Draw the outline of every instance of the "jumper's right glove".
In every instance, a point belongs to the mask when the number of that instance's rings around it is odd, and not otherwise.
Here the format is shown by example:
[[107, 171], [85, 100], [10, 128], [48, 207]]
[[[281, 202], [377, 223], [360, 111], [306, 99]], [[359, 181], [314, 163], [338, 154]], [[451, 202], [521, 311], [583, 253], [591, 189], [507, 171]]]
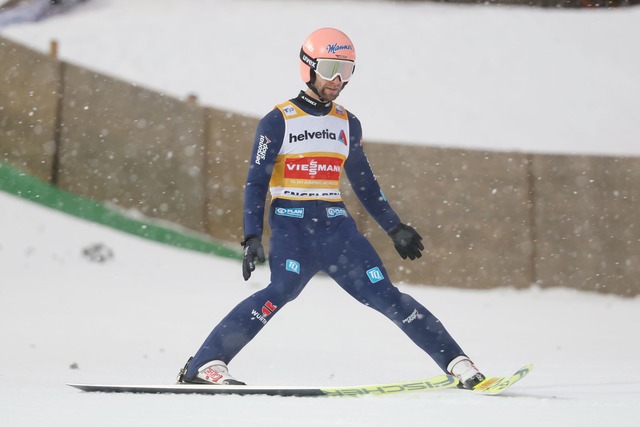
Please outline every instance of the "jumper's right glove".
[[265, 262], [265, 253], [259, 237], [251, 236], [245, 239], [241, 244], [244, 248], [243, 262], [242, 267], [243, 277], [246, 282], [250, 278], [251, 274], [255, 269], [255, 259], [262, 263]]
[[421, 250], [424, 250], [424, 246], [421, 242], [422, 238], [413, 227], [400, 223], [389, 231], [388, 234], [391, 238], [397, 251], [403, 259], [409, 258], [409, 259], [413, 260], [422, 256]]

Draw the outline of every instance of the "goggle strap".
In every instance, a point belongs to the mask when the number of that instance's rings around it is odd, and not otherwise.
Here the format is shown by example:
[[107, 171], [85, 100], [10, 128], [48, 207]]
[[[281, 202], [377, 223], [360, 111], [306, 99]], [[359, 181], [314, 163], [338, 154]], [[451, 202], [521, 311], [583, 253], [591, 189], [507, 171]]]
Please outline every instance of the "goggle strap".
[[316, 70], [317, 66], [317, 61], [314, 59], [310, 57], [305, 53], [303, 48], [301, 48], [300, 53], [300, 59], [311, 68], [311, 69]]

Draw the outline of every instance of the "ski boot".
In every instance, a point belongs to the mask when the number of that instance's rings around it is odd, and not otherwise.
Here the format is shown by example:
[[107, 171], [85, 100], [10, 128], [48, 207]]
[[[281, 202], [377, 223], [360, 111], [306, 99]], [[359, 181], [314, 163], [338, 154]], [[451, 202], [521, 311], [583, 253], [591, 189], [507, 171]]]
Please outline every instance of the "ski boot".
[[458, 356], [449, 363], [447, 370], [449, 372], [459, 380], [458, 388], [460, 388], [472, 390], [479, 384], [485, 380], [485, 376], [480, 372], [469, 358], [465, 356]]
[[192, 380], [185, 377], [192, 358], [189, 359], [183, 368], [179, 371], [177, 379], [177, 384], [197, 384], [220, 385], [246, 385], [245, 383], [238, 380], [230, 375], [226, 364], [220, 360], [211, 361], [199, 368], [196, 376]]

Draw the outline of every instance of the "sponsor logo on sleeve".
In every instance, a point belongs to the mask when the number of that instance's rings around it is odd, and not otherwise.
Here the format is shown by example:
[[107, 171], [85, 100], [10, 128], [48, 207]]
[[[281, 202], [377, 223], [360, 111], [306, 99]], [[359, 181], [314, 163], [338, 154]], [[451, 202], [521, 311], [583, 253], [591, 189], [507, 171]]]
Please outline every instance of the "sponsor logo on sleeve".
[[419, 317], [421, 317], [418, 312], [417, 309], [414, 309], [412, 313], [406, 318], [402, 320], [402, 323], [410, 323], [417, 319]]
[[266, 159], [266, 155], [268, 148], [268, 144], [272, 141], [265, 135], [260, 135], [256, 156], [255, 163], [259, 165], [260, 165], [262, 161]]
[[295, 115], [297, 114], [295, 109], [293, 106], [289, 105], [288, 105], [283, 108], [283, 111], [286, 116], [290, 116]]

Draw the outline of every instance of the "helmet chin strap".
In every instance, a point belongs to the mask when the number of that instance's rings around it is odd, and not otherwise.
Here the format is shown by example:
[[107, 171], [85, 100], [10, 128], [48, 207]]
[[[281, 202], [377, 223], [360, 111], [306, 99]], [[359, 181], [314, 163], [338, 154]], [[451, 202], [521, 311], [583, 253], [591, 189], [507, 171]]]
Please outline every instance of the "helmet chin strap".
[[320, 94], [314, 84], [316, 79], [316, 74], [314, 70], [310, 70], [310, 74], [311, 76], [310, 81], [306, 83], [307, 85], [311, 90], [311, 91], [317, 95], [321, 103], [323, 103], [327, 102]]

